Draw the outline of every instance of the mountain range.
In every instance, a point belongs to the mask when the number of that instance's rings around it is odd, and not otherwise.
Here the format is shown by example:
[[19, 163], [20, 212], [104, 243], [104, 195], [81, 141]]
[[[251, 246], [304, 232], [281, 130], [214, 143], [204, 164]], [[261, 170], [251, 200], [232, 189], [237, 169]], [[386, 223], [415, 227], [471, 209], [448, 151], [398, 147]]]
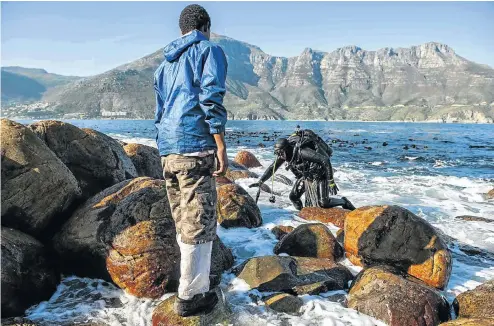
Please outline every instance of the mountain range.
[[[256, 46], [224, 36], [212, 35], [212, 41], [218, 43], [224, 49], [228, 62], [227, 92], [225, 103], [230, 119], [322, 119], [424, 121], [429, 120], [494, 122], [494, 69], [486, 65], [477, 64], [460, 56], [450, 47], [440, 43], [432, 42], [408, 48], [385, 48], [374, 51], [367, 51], [355, 46], [347, 46], [328, 53], [307, 48], [299, 56], [288, 58], [268, 55]], [[45, 90], [34, 84], [25, 88], [31, 97], [43, 104], [43, 108], [55, 115], [78, 114], [95, 118], [109, 115], [151, 119], [154, 115], [153, 73], [163, 59], [162, 49], [149, 55], [96, 76], [83, 78], [58, 76], [58, 84], [46, 85], [35, 79]], [[4, 73], [14, 73], [11, 68], [2, 68], [2, 100], [4, 96]]]

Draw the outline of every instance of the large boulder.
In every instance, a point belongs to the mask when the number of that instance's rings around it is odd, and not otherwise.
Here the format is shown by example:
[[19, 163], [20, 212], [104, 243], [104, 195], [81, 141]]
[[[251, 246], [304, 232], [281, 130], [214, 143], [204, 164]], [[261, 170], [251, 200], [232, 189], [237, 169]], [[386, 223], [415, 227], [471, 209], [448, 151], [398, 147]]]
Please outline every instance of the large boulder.
[[217, 287], [218, 302], [213, 311], [206, 315], [186, 317], [181, 317], [176, 314], [173, 307], [176, 299], [176, 294], [166, 299], [155, 308], [152, 315], [152, 326], [200, 326], [223, 325], [231, 325], [231, 320], [232, 314], [227, 302], [224, 300], [224, 296], [221, 290]]
[[[54, 247], [61, 256], [69, 272], [75, 273], [77, 275], [111, 280], [106, 263], [110, 250], [114, 249], [114, 241], [118, 249], [124, 237], [133, 235], [128, 228], [133, 228], [136, 232], [140, 230], [137, 224], [151, 221], [150, 226], [158, 227], [165, 232], [160, 236], [171, 238], [175, 236], [175, 230], [165, 190], [165, 181], [142, 177], [131, 180], [127, 180], [110, 187], [90, 198], [81, 206], [77, 209], [53, 240]], [[178, 260], [178, 245], [173, 241], [169, 241], [170, 248], [160, 248], [167, 253], [164, 258], [174, 262]], [[146, 237], [143, 241], [157, 241]], [[142, 244], [136, 243], [136, 248]]]
[[217, 208], [217, 218], [220, 225], [226, 228], [235, 227], [246, 227], [251, 228], [260, 226], [262, 223], [262, 218], [261, 213], [253, 198], [240, 186], [236, 184], [226, 184], [217, 188], [218, 201]]
[[116, 140], [97, 131], [90, 129], [81, 129], [70, 124], [59, 121], [47, 120], [34, 123], [28, 126], [33, 130], [73, 173], [78, 181], [82, 190], [82, 194], [86, 198], [124, 180], [137, 177], [137, 172], [131, 160], [126, 154], [122, 147]]
[[494, 280], [490, 280], [472, 290], [467, 291], [460, 294], [454, 300], [453, 304], [456, 314], [460, 318], [494, 318]]
[[274, 249], [275, 254], [285, 253], [292, 256], [309, 257], [326, 258], [336, 262], [343, 257], [343, 249], [336, 239], [326, 226], [320, 223], [316, 224], [303, 224], [297, 227], [291, 232], [282, 238], [277, 244]]
[[258, 159], [255, 156], [255, 155], [248, 151], [242, 151], [238, 152], [234, 159], [234, 161], [240, 164], [241, 164], [247, 168], [251, 168], [260, 167], [262, 166]]
[[354, 264], [367, 266], [376, 265], [388, 265], [393, 266], [423, 281], [429, 285], [441, 289], [447, 285], [451, 273], [452, 263], [451, 254], [447, 246], [435, 229], [426, 221], [418, 217], [409, 211], [398, 206], [372, 206], [359, 208], [347, 214], [345, 222], [345, 229], [344, 246], [347, 256]]
[[1, 221], [2, 225], [15, 228], [36, 236], [41, 235], [54, 220], [69, 208], [72, 203], [81, 193], [76, 178], [60, 160], [32, 131], [21, 124], [2, 118], [0, 127], [1, 137]]
[[139, 176], [145, 177], [143, 176], [151, 177], [157, 179], [163, 179], [163, 168], [162, 168], [160, 155], [158, 149], [153, 147], [141, 144], [133, 143], [129, 143], [122, 146], [127, 155], [131, 160], [136, 169], [138, 177]]
[[299, 257], [281, 256], [263, 256], [252, 258], [237, 267], [234, 271], [238, 277], [242, 279], [253, 289], [257, 289], [261, 291], [297, 292], [294, 290], [298, 286], [324, 282], [329, 290], [340, 290], [348, 287], [348, 282], [352, 280], [353, 276], [347, 268], [328, 259]]
[[2, 227], [1, 234], [1, 317], [7, 317], [23, 315], [25, 310], [32, 305], [49, 298], [54, 292], [59, 280], [59, 275], [56, 271], [52, 257], [43, 244], [29, 235], [13, 229]]
[[310, 207], [305, 207], [299, 212], [299, 216], [303, 219], [310, 221], [317, 221], [323, 223], [331, 223], [340, 228], [344, 228], [345, 217], [350, 211], [345, 209], [334, 207], [336, 208], [332, 208], [326, 209], [328, 208]]
[[352, 285], [349, 292], [348, 307], [381, 320], [390, 326], [414, 326], [419, 325], [430, 326], [434, 326], [440, 323], [451, 319], [449, 302], [437, 291], [416, 281], [406, 279], [394, 273], [398, 272], [391, 268], [380, 266], [376, 266], [364, 270], [357, 276]]
[[[165, 188], [165, 181], [143, 177], [124, 181], [107, 189], [91, 198], [77, 210], [54, 239], [54, 246], [63, 259], [66, 271], [82, 276], [111, 280], [131, 294], [142, 297], [158, 298], [165, 292], [175, 290], [178, 285], [180, 253], [176, 240], [175, 226], [170, 211]], [[220, 274], [224, 269], [230, 268], [233, 263], [232, 253], [221, 244], [215, 244], [213, 250], [212, 273]]]

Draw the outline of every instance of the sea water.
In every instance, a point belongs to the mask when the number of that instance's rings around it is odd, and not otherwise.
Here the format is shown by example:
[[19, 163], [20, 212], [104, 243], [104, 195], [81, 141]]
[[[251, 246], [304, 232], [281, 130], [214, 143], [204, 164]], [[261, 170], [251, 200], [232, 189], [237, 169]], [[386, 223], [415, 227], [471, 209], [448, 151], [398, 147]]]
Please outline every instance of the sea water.
[[[333, 147], [333, 165], [336, 170], [335, 179], [341, 194], [347, 197], [357, 206], [389, 204], [403, 206], [456, 240], [451, 245], [453, 256], [453, 270], [449, 284], [443, 293], [451, 303], [457, 294], [472, 288], [494, 277], [494, 250], [494, 223], [466, 221], [454, 217], [461, 215], [477, 216], [494, 220], [494, 200], [487, 201], [484, 194], [494, 187], [494, 125], [476, 124], [350, 122], [232, 121], [227, 124], [228, 157], [232, 159], [239, 150], [248, 149], [259, 158], [264, 167], [251, 169], [260, 175], [274, 158], [272, 147], [277, 136], [289, 136], [300, 123], [301, 128], [314, 130]], [[28, 317], [45, 325], [62, 325], [74, 322], [94, 321], [114, 325], [150, 325], [153, 309], [161, 300], [138, 299], [102, 280], [75, 277], [67, 275], [51, 298], [29, 309]], [[344, 291], [335, 291], [313, 296], [302, 296], [304, 303], [300, 315], [274, 314], [253, 298], [262, 296], [257, 290], [250, 290], [247, 284], [232, 274], [224, 273], [221, 286], [236, 316], [235, 325], [382, 325], [379, 321], [350, 309], [344, 308], [340, 302]], [[291, 187], [275, 181], [274, 190], [279, 194], [274, 204], [268, 201], [270, 194], [261, 193], [259, 204], [264, 222], [261, 227], [252, 229], [243, 228], [225, 229], [218, 226], [218, 234], [225, 244], [233, 250], [236, 265], [253, 256], [271, 255], [277, 241], [270, 231], [275, 225], [298, 225], [305, 222], [298, 218], [287, 197]], [[107, 120], [74, 120], [68, 122], [80, 127], [93, 128], [119, 140], [140, 143], [156, 147], [153, 121]], [[237, 181], [254, 197], [257, 189], [247, 187], [256, 179], [243, 179]], [[460, 250], [464, 244], [476, 247], [481, 254], [472, 255]], [[360, 269], [344, 259], [343, 263], [356, 274]], [[279, 169], [280, 173], [293, 178], [285, 169]], [[330, 225], [332, 231], [338, 230]]]

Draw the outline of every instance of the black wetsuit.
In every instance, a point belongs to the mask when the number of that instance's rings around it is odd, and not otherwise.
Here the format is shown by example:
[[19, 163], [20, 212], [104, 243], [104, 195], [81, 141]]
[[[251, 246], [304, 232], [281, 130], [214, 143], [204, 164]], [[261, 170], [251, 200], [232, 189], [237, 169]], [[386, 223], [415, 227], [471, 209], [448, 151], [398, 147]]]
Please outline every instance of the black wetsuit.
[[[305, 180], [317, 181], [317, 203], [319, 207], [328, 208], [338, 206], [344, 206], [347, 201], [337, 198], [331, 198], [329, 182], [333, 182], [333, 171], [330, 160], [332, 153], [332, 149], [317, 135], [318, 141], [302, 142], [300, 134], [294, 134], [287, 139], [290, 145], [285, 151], [286, 155], [286, 160], [278, 156], [275, 161], [270, 165], [260, 179], [261, 183], [266, 182], [283, 163], [288, 162], [287, 169], [294, 173], [297, 179], [290, 193], [289, 197], [294, 206], [299, 210], [303, 208], [301, 197], [305, 191]], [[335, 186], [332, 194], [336, 195], [336, 188]]]

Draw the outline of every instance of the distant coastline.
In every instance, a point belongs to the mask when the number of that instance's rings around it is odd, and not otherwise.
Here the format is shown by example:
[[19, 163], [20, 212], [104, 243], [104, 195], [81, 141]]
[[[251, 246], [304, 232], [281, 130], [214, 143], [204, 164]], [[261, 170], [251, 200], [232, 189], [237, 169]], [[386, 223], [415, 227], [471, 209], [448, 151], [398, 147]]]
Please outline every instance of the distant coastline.
[[[229, 121], [256, 121], [273, 122], [277, 121], [296, 122], [347, 122], [370, 123], [395, 123], [436, 124], [473, 124], [492, 125], [494, 122], [478, 122], [470, 120], [449, 121], [445, 122], [438, 120], [409, 121], [393, 120], [348, 120], [338, 119], [332, 120], [310, 119], [300, 120], [290, 119], [229, 119]], [[26, 117], [22, 116], [18, 117], [8, 117], [0, 116], [1, 119], [6, 118], [17, 121], [27, 120], [34, 121], [48, 120], [71, 121], [85, 120], [90, 121], [113, 121], [111, 120], [120, 121], [153, 121], [153, 119], [129, 118], [79, 118], [81, 119], [73, 118], [45, 117]]]

